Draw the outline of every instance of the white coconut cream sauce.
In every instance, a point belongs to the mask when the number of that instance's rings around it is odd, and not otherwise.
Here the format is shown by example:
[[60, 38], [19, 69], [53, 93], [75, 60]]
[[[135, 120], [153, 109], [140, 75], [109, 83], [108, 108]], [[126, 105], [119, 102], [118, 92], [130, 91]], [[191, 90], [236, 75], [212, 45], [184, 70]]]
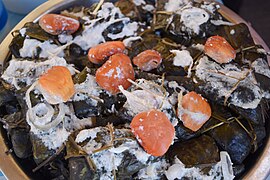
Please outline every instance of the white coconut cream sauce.
[[[105, 38], [104, 38], [102, 33], [111, 25], [117, 22], [122, 22], [124, 25], [124, 27], [120, 33], [114, 34], [108, 34], [108, 38], [109, 37], [113, 40], [120, 38], [128, 37], [132, 36], [136, 36], [136, 32], [138, 28], [138, 23], [136, 22], [130, 22], [130, 19], [126, 17], [121, 13], [120, 9], [116, 7], [111, 3], [104, 3], [101, 8], [101, 10], [99, 10], [97, 15], [97, 19], [92, 20], [88, 20], [86, 23], [90, 25], [85, 25], [85, 29], [82, 33], [82, 35], [76, 36], [74, 39], [74, 43], [75, 43], [82, 47], [82, 49], [86, 50], [105, 41]], [[110, 17], [108, 21], [106, 20], [102, 22], [97, 22], [104, 19], [108, 19], [106, 18]], [[139, 2], [137, 3], [141, 3], [141, 1]]]
[[47, 60], [39, 62], [36, 62], [32, 60], [13, 59], [9, 61], [9, 65], [2, 75], [1, 78], [2, 78], [8, 83], [14, 86], [18, 90], [24, 87], [28, 86], [32, 84], [37, 80], [39, 76], [43, 74], [49, 69], [54, 66], [63, 66], [68, 67], [71, 72], [71, 74], [75, 74], [74, 70], [73, 65], [68, 65], [65, 59], [64, 58], [56, 57], [52, 57]]
[[192, 33], [199, 34], [200, 30], [200, 25], [201, 25], [205, 23], [209, 20], [209, 14], [203, 9], [201, 9], [196, 7], [192, 7], [190, 8], [184, 9], [181, 14], [181, 20], [180, 20], [185, 26], [187, 31]]
[[[258, 85], [254, 83], [254, 78], [251, 74], [248, 69], [242, 69], [244, 70], [239, 69], [236, 65], [231, 64], [227, 64], [222, 66], [208, 59], [209, 58], [205, 56], [199, 60], [199, 63], [196, 67], [196, 76], [201, 80], [206, 81], [206, 86], [202, 87], [204, 89], [210, 92], [215, 90], [215, 93], [218, 93], [219, 97], [227, 97], [227, 96], [231, 97], [230, 103], [236, 106], [241, 107], [245, 109], [253, 109], [257, 107], [260, 102], [262, 98], [262, 94], [261, 90]], [[249, 92], [253, 98], [248, 97], [244, 98], [241, 98], [241, 92], [232, 92], [232, 90], [239, 81], [240, 81], [238, 86], [242, 86], [246, 88]]]

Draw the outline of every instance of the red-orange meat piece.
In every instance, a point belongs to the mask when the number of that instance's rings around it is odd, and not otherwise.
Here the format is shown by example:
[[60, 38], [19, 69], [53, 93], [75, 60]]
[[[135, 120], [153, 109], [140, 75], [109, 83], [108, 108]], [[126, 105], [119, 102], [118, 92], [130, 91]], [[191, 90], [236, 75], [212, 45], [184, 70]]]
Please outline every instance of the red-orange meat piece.
[[99, 64], [103, 63], [106, 58], [112, 55], [119, 53], [123, 53], [125, 49], [125, 46], [123, 42], [119, 41], [109, 41], [111, 42], [107, 42], [103, 43], [91, 48], [88, 53], [88, 58], [91, 62], [95, 64]]
[[235, 59], [236, 55], [236, 51], [233, 48], [226, 40], [226, 39], [220, 36], [213, 36], [209, 38], [208, 38], [205, 45], [204, 49], [205, 53], [206, 54], [217, 62], [221, 64], [230, 62], [231, 60]]
[[[46, 94], [52, 97], [52, 99], [56, 99], [56, 101], [58, 101], [59, 98], [61, 100], [59, 101], [65, 102], [71, 98], [74, 94], [75, 92], [74, 85], [70, 71], [65, 67], [63, 66], [54, 66], [41, 76], [40, 77], [38, 82], [40, 87], [44, 92], [45, 90]], [[61, 103], [59, 102], [55, 102], [56, 103]]]
[[142, 146], [145, 150], [148, 153], [154, 156], [161, 156], [165, 154], [169, 148], [173, 141], [175, 134], [175, 130], [165, 113], [164, 113], [154, 109], [147, 112], [143, 112], [135, 116], [132, 121], [130, 125], [131, 128], [133, 133], [136, 137], [138, 141]]
[[206, 121], [211, 117], [211, 108], [208, 102], [200, 95], [193, 91], [192, 91], [183, 96], [182, 101], [183, 114], [181, 115], [181, 119], [183, 122], [184, 126], [192, 130], [192, 131], [196, 131], [201, 128]]
[[42, 16], [39, 21], [39, 24], [43, 30], [50, 34], [55, 35], [64, 34], [62, 33], [68, 34], [72, 34], [78, 30], [80, 26], [80, 24], [78, 20], [72, 18], [57, 14], [47, 14], [43, 16]]
[[108, 60], [97, 70], [96, 75], [96, 80], [99, 85], [99, 86], [113, 94], [115, 94], [119, 92], [119, 86], [122, 85], [124, 89], [126, 89], [132, 84], [127, 80], [129, 79], [133, 80], [135, 79], [135, 75], [133, 67], [130, 59], [127, 55], [119, 53], [119, 54], [112, 55], [109, 60]]
[[161, 54], [154, 50], [147, 50], [145, 51], [144, 51], [135, 57], [133, 59], [133, 63], [137, 66], [142, 70], [145, 71], [149, 71], [156, 68], [161, 64], [162, 60]]

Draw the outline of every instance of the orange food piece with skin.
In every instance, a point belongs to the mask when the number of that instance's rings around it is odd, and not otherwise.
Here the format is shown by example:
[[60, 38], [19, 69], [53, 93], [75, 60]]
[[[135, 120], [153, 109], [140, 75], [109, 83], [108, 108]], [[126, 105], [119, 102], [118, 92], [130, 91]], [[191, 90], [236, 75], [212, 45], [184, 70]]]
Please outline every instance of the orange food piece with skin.
[[160, 65], [162, 61], [162, 57], [161, 57], [160, 53], [154, 50], [147, 50], [145, 51], [144, 51], [135, 57], [133, 59], [133, 63], [141, 69], [141, 70], [146, 71], [151, 71], [151, 70], [156, 68]]
[[203, 125], [211, 116], [211, 108], [208, 102], [200, 95], [193, 91], [192, 91], [183, 96], [181, 104], [183, 113], [180, 113], [181, 115], [180, 119], [183, 121], [184, 126], [192, 130], [192, 131], [196, 131], [200, 129]]
[[133, 134], [134, 134], [138, 141], [147, 153], [152, 155], [155, 156], [161, 156], [165, 154], [169, 148], [172, 143], [175, 136], [175, 130], [173, 126], [166, 115], [166, 114], [157, 110], [154, 109], [147, 112], [143, 112], [136, 115], [133, 119], [130, 125]]
[[70, 71], [66, 67], [62, 66], [53, 66], [52, 68], [48, 70], [45, 74], [41, 75], [38, 81], [39, 87], [45, 99], [51, 104], [56, 104], [67, 101], [74, 95], [75, 91], [74, 85]]
[[89, 61], [90, 61], [95, 64], [99, 64], [103, 63], [106, 58], [112, 55], [119, 53], [123, 53], [125, 49], [125, 46], [123, 42], [119, 41], [111, 41], [103, 43], [91, 48], [88, 52], [88, 57]]
[[80, 24], [78, 20], [72, 18], [57, 14], [46, 14], [42, 16], [39, 21], [39, 24], [43, 30], [50, 34], [55, 35], [64, 34], [62, 33], [68, 34], [72, 34], [78, 30], [80, 26]]
[[124, 89], [126, 89], [132, 84], [127, 80], [129, 79], [134, 80], [135, 78], [135, 73], [130, 59], [127, 55], [119, 53], [119, 54], [112, 55], [97, 71], [96, 74], [96, 80], [99, 85], [99, 86], [113, 94], [115, 94], [119, 92], [119, 86], [122, 85]]
[[208, 38], [205, 44], [204, 50], [206, 55], [207, 55], [213, 59], [220, 64], [227, 63], [228, 63], [236, 57], [236, 52], [233, 48], [226, 40], [226, 39], [220, 36], [213, 36], [209, 38]]

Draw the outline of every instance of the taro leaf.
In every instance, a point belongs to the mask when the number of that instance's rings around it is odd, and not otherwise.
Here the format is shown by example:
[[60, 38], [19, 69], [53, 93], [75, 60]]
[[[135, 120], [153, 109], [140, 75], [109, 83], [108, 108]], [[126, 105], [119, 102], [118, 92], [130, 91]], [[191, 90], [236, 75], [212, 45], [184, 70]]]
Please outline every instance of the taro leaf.
[[131, 12], [134, 11], [135, 7], [134, 3], [130, 0], [118, 0], [115, 4], [115, 6], [119, 8], [124, 15], [129, 17], [129, 15], [131, 15], [130, 17], [132, 18], [136, 18], [137, 17], [135, 13], [136, 12]]
[[187, 167], [192, 167], [197, 165], [217, 163], [220, 159], [219, 158], [219, 151], [217, 146], [214, 140], [210, 137], [206, 135], [202, 135], [202, 136], [183, 142], [179, 142], [172, 145], [166, 155], [167, 157], [171, 159], [177, 156], [177, 158], [181, 160]]
[[39, 164], [54, 154], [55, 154], [55, 150], [49, 150], [39, 138], [35, 135], [31, 133], [30, 134], [30, 139], [32, 143], [33, 156], [34, 160], [37, 164]]
[[262, 58], [268, 65], [267, 56], [265, 54], [259, 53], [258, 53], [257, 49], [262, 49], [264, 48], [258, 45], [257, 45], [255, 46], [253, 47], [255, 48], [245, 51], [244, 52], [244, 57], [245, 59], [250, 61], [251, 62], [252, 62], [260, 58]]
[[74, 84], [80, 84], [84, 82], [86, 80], [88, 72], [87, 71], [88, 68], [84, 68], [83, 71], [82, 71], [74, 76], [73, 79]]
[[120, 22], [116, 22], [108, 26], [102, 33], [102, 34], [106, 41], [109, 41], [114, 40], [112, 39], [109, 37], [108, 38], [108, 34], [116, 34], [121, 33], [125, 25], [121, 20]]
[[69, 175], [69, 172], [67, 168], [66, 167], [66, 162], [59, 158], [60, 159], [57, 159], [50, 163], [50, 166], [53, 167], [51, 171], [49, 170], [52, 175], [53, 178], [51, 179], [68, 179]]
[[91, 68], [95, 68], [96, 66], [87, 59], [89, 58], [85, 55], [79, 57], [71, 56], [67, 56], [65, 57], [66, 61], [70, 64], [74, 64], [77, 70], [78, 69], [80, 71], [81, 71], [86, 67]]
[[242, 127], [236, 122], [232, 122], [232, 123], [222, 125], [210, 131], [211, 136], [214, 138], [217, 143], [223, 150], [227, 151], [231, 158], [233, 163], [240, 164], [241, 164], [246, 157], [247, 157], [251, 150], [251, 139]]
[[65, 58], [69, 64], [74, 64], [77, 69], [81, 71], [82, 70], [87, 66], [87, 67], [91, 68], [95, 67], [95, 65], [89, 61], [87, 56], [87, 52], [83, 50], [80, 46], [74, 43], [72, 44], [71, 44], [65, 52]]
[[172, 21], [168, 29], [170, 32], [177, 36], [188, 36], [188, 33], [185, 31], [183, 31], [183, 26], [184, 26], [181, 20], [181, 15], [177, 14], [174, 14], [172, 20]]
[[126, 101], [126, 97], [123, 94], [119, 93], [117, 95], [111, 96], [106, 93], [107, 92], [104, 92], [100, 93], [100, 94], [99, 98], [103, 99], [104, 103], [102, 104], [103, 108], [103, 114], [105, 115], [109, 115], [113, 113], [113, 108], [117, 111], [123, 106]]
[[266, 136], [266, 128], [263, 126], [255, 126], [254, 129], [255, 135], [256, 133], [256, 141], [259, 147], [261, 144], [262, 146], [263, 140]]
[[[29, 87], [26, 87], [21, 89], [17, 91], [16, 92], [16, 97], [20, 106], [25, 113], [26, 115], [27, 110], [27, 106], [25, 104], [25, 93], [28, 88]], [[34, 106], [39, 103], [42, 102], [43, 102], [43, 96], [41, 95], [37, 95], [33, 93], [35, 92], [31, 92], [30, 94], [30, 98], [31, 100], [32, 106]]]
[[265, 76], [265, 75], [254, 72], [254, 73], [256, 80], [259, 84], [260, 88], [264, 90], [265, 91], [269, 91], [270, 84], [270, 80], [269, 77]]
[[256, 106], [258, 107], [254, 109], [243, 109], [243, 108], [232, 105], [229, 105], [229, 108], [247, 120], [252, 122], [256, 124], [262, 124], [263, 122], [263, 117], [262, 110], [260, 105]]
[[156, 2], [156, 7], [157, 11], [163, 11], [166, 3], [169, 1], [167, 0], [160, 0]]
[[13, 129], [14, 128], [22, 128], [27, 129], [28, 127], [28, 125], [24, 116], [25, 116], [25, 113], [21, 111], [20, 111], [13, 113], [14, 114], [7, 115], [2, 118], [3, 122], [5, 122], [8, 126], [9, 130]]
[[75, 6], [77, 7], [73, 7], [60, 12], [60, 14], [65, 16], [70, 17], [74, 19], [79, 19], [79, 21], [83, 19], [81, 19], [77, 16], [74, 15], [74, 13], [79, 13], [83, 12], [84, 17], [85, 16], [89, 15], [88, 14], [89, 9], [85, 7], [81, 6]]
[[[225, 38], [232, 46], [235, 50], [253, 47], [255, 48], [248, 50], [246, 50], [242, 53], [244, 54], [238, 53], [236, 58], [235, 61], [241, 65], [243, 64], [242, 60], [245, 59], [251, 62], [252, 62], [259, 58], [267, 59], [268, 58], [264, 55], [257, 52], [257, 48], [261, 48], [261, 46], [255, 46], [255, 44], [248, 27], [246, 24], [242, 23], [232, 26], [220, 26], [216, 32], [215, 31], [215, 35], [219, 35]], [[234, 33], [230, 32], [234, 31]]]
[[[151, 49], [155, 50], [160, 53], [164, 62], [168, 61], [168, 57], [171, 55], [170, 50], [175, 49], [175, 47], [167, 44], [163, 42], [163, 40], [171, 44], [176, 44], [172, 39], [166, 38], [162, 39], [157, 35], [149, 33], [144, 35], [143, 36], [143, 40], [141, 41], [135, 41], [132, 45], [131, 49], [129, 51], [129, 55], [131, 58], [131, 59], [136, 56], [140, 53], [146, 50]], [[162, 69], [157, 72], [161, 73], [163, 72]], [[168, 67], [169, 69], [170, 64], [169, 62]]]
[[23, 158], [23, 159], [31, 156], [32, 154], [32, 148], [30, 140], [29, 132], [25, 129], [19, 129], [18, 128], [10, 130], [11, 141], [13, 146], [13, 149], [17, 157], [18, 156], [19, 158]]
[[184, 126], [182, 122], [179, 122], [175, 127], [176, 136], [178, 140], [183, 141], [188, 140], [196, 136], [198, 134], [194, 132]]
[[243, 164], [239, 164], [241, 165], [233, 165], [233, 172], [234, 176], [239, 177], [245, 170], [245, 165]]
[[213, 117], [220, 117], [224, 119], [228, 119], [235, 116], [234, 115], [231, 111], [230, 108], [229, 108], [226, 106], [221, 105], [216, 103], [217, 102], [210, 102], [212, 113]]
[[17, 112], [21, 110], [21, 109], [17, 101], [12, 101], [8, 103], [3, 106], [0, 106], [0, 113], [1, 111], [0, 117], [4, 116], [5, 115], [9, 115]]
[[[258, 83], [261, 89], [265, 91], [265, 92], [269, 92], [270, 83], [270, 79], [267, 75], [268, 72], [270, 72], [270, 68], [267, 60], [268, 60], [266, 55], [261, 54], [257, 53], [257, 56], [260, 55], [262, 55], [262, 57], [258, 57], [257, 58], [255, 62], [251, 65], [254, 70], [253, 72], [256, 80]], [[257, 52], [258, 49], [256, 48], [252, 50], [255, 50]], [[259, 71], [257, 70], [258, 66], [261, 71]], [[259, 48], [261, 48], [260, 46]]]
[[1, 84], [0, 86], [0, 106], [2, 106], [8, 103], [8, 102], [15, 101], [16, 101], [16, 97], [15, 97], [14, 93], [13, 93], [9, 90], [5, 89]]
[[187, 74], [184, 68], [183, 67], [175, 66], [173, 65], [173, 61], [165, 60], [164, 59], [160, 65], [157, 70], [158, 74], [161, 74], [166, 73], [167, 76], [178, 76], [180, 78], [179, 76], [186, 76]]
[[161, 79], [162, 77], [162, 76], [154, 74], [148, 72], [144, 72], [136, 70], [135, 73], [135, 75], [136, 79], [140, 79], [153, 80]]
[[145, 50], [152, 49], [157, 45], [160, 40], [161, 39], [157, 36], [153, 34], [145, 34], [142, 41], [137, 41], [133, 42], [131, 47], [128, 53], [128, 54], [131, 59], [136, 56], [140, 53], [144, 51]]
[[[189, 91], [195, 91], [199, 93], [201, 93], [199, 89], [200, 88], [196, 88], [201, 84], [199, 83], [197, 83], [197, 84], [193, 82], [194, 81], [190, 78], [185, 77], [173, 76], [168, 75], [170, 76], [165, 76], [165, 79], [168, 81], [173, 81], [177, 82], [178, 85], [183, 87]], [[169, 87], [168, 89], [170, 89]], [[205, 95], [204, 97], [206, 97]]]
[[184, 141], [192, 138], [196, 136], [197, 135], [199, 134], [195, 132], [194, 132], [189, 129], [185, 127], [181, 121], [179, 121], [176, 114], [174, 110], [172, 108], [168, 109], [162, 110], [162, 112], [166, 112], [164, 113], [169, 114], [170, 118], [171, 121], [176, 120], [178, 119], [178, 123], [175, 127], [175, 131], [177, 139], [180, 141]]
[[132, 0], [120, 0], [115, 3], [115, 6], [120, 8], [121, 12], [126, 16], [135, 21], [139, 21], [146, 22], [147, 26], [148, 24], [149, 26], [152, 19], [153, 14], [143, 9], [143, 6], [148, 5], [155, 5], [155, 1], [151, 0], [147, 0], [143, 2], [145, 2], [145, 4], [137, 6], [136, 6]]
[[[165, 28], [167, 26], [168, 22], [167, 20], [171, 17], [171, 15], [165, 14], [159, 14], [159, 12], [156, 16], [156, 22], [154, 22], [155, 24], [154, 23], [155, 28], [154, 26], [155, 29], [160, 28]], [[165, 4], [169, 1], [166, 0], [160, 0], [156, 2], [157, 7], [156, 8], [157, 11], [164, 11]]]
[[15, 36], [12, 40], [9, 46], [9, 48], [13, 56], [14, 54], [15, 58], [19, 58], [21, 57], [20, 55], [20, 51], [19, 51], [23, 46], [25, 38], [23, 37], [19, 34]]
[[[94, 179], [95, 173], [89, 166], [89, 165], [86, 160], [86, 158], [82, 156], [80, 158], [79, 156], [81, 152], [80, 151], [77, 147], [77, 143], [76, 145], [72, 144], [77, 142], [74, 141], [74, 139], [69, 139], [73, 137], [70, 137], [66, 144], [66, 148], [68, 160], [69, 172], [69, 179], [77, 179]], [[77, 156], [79, 157], [76, 157]]]
[[230, 121], [228, 119], [235, 117], [235, 113], [234, 115], [227, 106], [225, 106], [218, 104], [215, 102], [208, 101], [211, 107], [212, 114], [210, 119], [205, 123], [199, 131], [198, 133], [205, 133], [216, 127], [221, 125], [225, 123], [229, 123]]
[[103, 108], [101, 103], [98, 103], [96, 106], [96, 100], [88, 99], [81, 101], [77, 101], [73, 102], [74, 112], [75, 110], [75, 115], [79, 118], [84, 118], [98, 116], [101, 114]]
[[146, 167], [146, 165], [141, 163], [140, 160], [139, 162], [135, 156], [136, 155], [131, 154], [127, 152], [123, 152], [124, 157], [122, 158], [124, 159], [121, 163], [118, 168], [117, 175], [116, 177], [120, 179], [132, 179], [132, 176], [140, 170]]
[[76, 143], [73, 138], [73, 137], [70, 136], [67, 142], [66, 143], [66, 157], [69, 158], [71, 157], [80, 155], [80, 151], [77, 147], [77, 144], [73, 144]]
[[[185, 26], [181, 20], [181, 15], [177, 14], [173, 14], [172, 17], [170, 24], [169, 25], [167, 20], [168, 31], [167, 32], [177, 38], [182, 40], [182, 42], [181, 44], [188, 46], [194, 38], [197, 40], [201, 41], [205, 41], [207, 37], [214, 33], [216, 30], [216, 26], [214, 25], [209, 21], [201, 25], [200, 26], [200, 30], [198, 34], [197, 34], [193, 32], [189, 32], [184, 28]], [[167, 18], [169, 18], [168, 15]], [[213, 19], [212, 16], [211, 19]], [[165, 20], [161, 21], [162, 22]], [[166, 29], [165, 30], [166, 32]], [[199, 40], [200, 39], [202, 40]]]
[[[160, 40], [155, 47], [152, 48], [157, 51], [161, 54], [163, 59], [167, 59], [168, 56], [171, 55], [170, 50], [175, 49], [175, 47], [173, 47], [162, 42], [160, 38]], [[168, 38], [164, 38], [164, 40], [170, 43], [174, 44], [175, 42]]]
[[116, 126], [130, 122], [125, 120], [120, 117], [115, 115], [111, 115], [106, 117], [102, 116], [97, 116], [96, 118], [96, 122], [95, 126], [99, 127], [100, 126], [105, 126], [110, 123], [110, 124], [114, 124], [112, 125]]
[[80, 46], [74, 43], [72, 43], [69, 47], [69, 55], [73, 57], [79, 57], [85, 55], [86, 53]]
[[42, 41], [53, 40], [56, 38], [52, 35], [51, 35], [43, 30], [37, 23], [29, 22], [24, 25], [24, 28], [26, 28], [26, 32], [25, 34], [32, 38]]
[[[255, 44], [251, 35], [249, 29], [247, 25], [243, 23], [241, 23], [236, 25], [230, 26], [219, 26], [219, 27], [216, 32], [215, 30], [215, 35], [219, 35], [223, 37], [231, 44], [234, 49], [244, 48], [252, 46], [256, 45]], [[232, 29], [234, 32], [234, 34], [231, 34]]]
[[126, 108], [122, 107], [124, 108], [121, 108], [117, 114], [117, 115], [119, 118], [124, 120], [125, 121], [130, 123], [132, 121], [133, 117], [133, 116], [129, 114], [129, 112]]
[[154, 25], [153, 23], [153, 28], [155, 29], [159, 29], [163, 28], [163, 29], [167, 27], [168, 23], [168, 19], [172, 16], [171, 15], [163, 14], [157, 14], [156, 16], [156, 20]]
[[89, 167], [87, 163], [85, 158], [81, 157], [71, 157], [73, 158], [69, 158], [68, 162], [69, 166], [69, 178], [70, 180], [87, 179], [96, 179], [95, 177], [95, 173]]

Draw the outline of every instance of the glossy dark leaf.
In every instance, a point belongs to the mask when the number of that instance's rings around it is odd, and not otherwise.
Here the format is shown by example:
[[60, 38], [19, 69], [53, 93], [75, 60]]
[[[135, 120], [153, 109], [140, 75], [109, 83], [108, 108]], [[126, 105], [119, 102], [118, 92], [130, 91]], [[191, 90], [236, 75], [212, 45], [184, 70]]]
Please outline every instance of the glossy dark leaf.
[[95, 100], [89, 99], [87, 99], [83, 101], [77, 101], [73, 102], [73, 105], [76, 116], [80, 118], [85, 118], [90, 117], [99, 116], [103, 109], [100, 103], [97, 106]]
[[246, 157], [247, 157], [251, 150], [251, 139], [246, 132], [237, 122], [232, 122], [234, 123], [225, 124], [210, 131], [211, 136], [212, 136], [220, 147], [224, 150], [228, 152], [231, 158], [234, 163], [241, 164]]
[[20, 54], [19, 50], [23, 47], [24, 40], [25, 38], [20, 35], [16, 35], [12, 40], [12, 41], [9, 46], [9, 48], [12, 54], [13, 55], [17, 58], [20, 58], [21, 57]]
[[[247, 25], [243, 23], [241, 23], [236, 25], [230, 26], [220, 26], [215, 33], [215, 35], [219, 35], [225, 38], [235, 50], [236, 49], [248, 47], [256, 45], [255, 44], [251, 35], [249, 29]], [[233, 29], [234, 33], [230, 33]]]
[[36, 23], [29, 22], [24, 25], [24, 28], [26, 28], [26, 32], [25, 34], [32, 38], [42, 41], [53, 40], [54, 38], [55, 37], [51, 35], [46, 32]]
[[[27, 158], [31, 156], [32, 154], [32, 148], [30, 140], [29, 132], [25, 129], [19, 129], [18, 128], [10, 130], [11, 141], [13, 146], [13, 149], [17, 157], [18, 156], [20, 158]], [[27, 147], [26, 145], [27, 143]]]
[[39, 138], [35, 135], [31, 133], [30, 134], [30, 139], [32, 143], [33, 157], [35, 162], [38, 164], [42, 162], [54, 154], [55, 154], [55, 150], [49, 150]]
[[95, 173], [89, 167], [87, 163], [85, 158], [83, 157], [71, 157], [73, 158], [69, 158], [68, 163], [69, 161], [69, 178], [70, 180], [87, 179], [93, 179], [95, 175]]
[[184, 142], [180, 142], [176, 143], [172, 146], [171, 147], [167, 153], [167, 157], [171, 159], [175, 157], [175, 156], [188, 167], [190, 167], [202, 164], [209, 164], [216, 163], [220, 160], [219, 157], [219, 151], [217, 146], [214, 141], [211, 137], [204, 135], [201, 136]]

